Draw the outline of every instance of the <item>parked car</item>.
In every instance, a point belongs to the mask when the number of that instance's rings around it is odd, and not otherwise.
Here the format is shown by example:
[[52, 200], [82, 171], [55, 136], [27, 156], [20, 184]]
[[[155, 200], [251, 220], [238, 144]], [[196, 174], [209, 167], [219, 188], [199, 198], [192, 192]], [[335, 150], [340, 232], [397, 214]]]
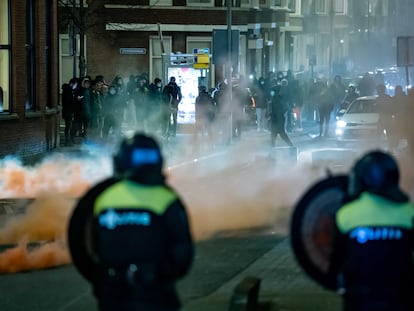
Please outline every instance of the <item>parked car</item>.
[[342, 144], [346, 142], [370, 141], [379, 143], [385, 140], [386, 137], [384, 131], [378, 126], [380, 114], [379, 115], [378, 96], [363, 96], [355, 99], [336, 121], [335, 133], [338, 143]]

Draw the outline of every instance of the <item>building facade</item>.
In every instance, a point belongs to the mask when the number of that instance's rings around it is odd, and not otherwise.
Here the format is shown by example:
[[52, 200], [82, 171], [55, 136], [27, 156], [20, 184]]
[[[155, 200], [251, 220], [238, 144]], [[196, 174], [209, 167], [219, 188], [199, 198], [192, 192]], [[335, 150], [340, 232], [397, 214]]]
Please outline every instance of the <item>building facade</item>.
[[58, 124], [59, 120], [58, 109], [58, 65], [57, 2], [50, 0], [43, 1], [27, 0], [0, 0], [0, 134], [0, 158], [10, 155], [20, 156], [24, 159], [41, 154], [56, 147], [58, 143]]
[[[0, 156], [13, 155], [27, 157], [53, 150], [59, 143], [59, 98], [60, 86], [74, 76], [78, 77], [87, 74], [92, 76], [101, 75], [109, 82], [118, 74], [126, 79], [131, 75], [146, 73], [151, 81], [156, 77], [167, 78], [163, 69], [163, 55], [193, 54], [194, 49], [225, 50], [226, 43], [218, 43], [213, 34], [215, 30], [238, 30], [237, 55], [232, 71], [242, 76], [267, 76], [269, 72], [292, 70], [296, 72], [310, 72], [330, 78], [336, 74], [346, 75], [372, 70], [380, 66], [390, 66], [396, 64], [397, 36], [412, 36], [411, 17], [414, 12], [414, 1], [408, 0], [232, 0], [231, 5], [223, 0], [0, 0]], [[221, 64], [213, 63], [209, 69], [209, 85], [213, 86], [225, 77], [226, 71]]]
[[[359, 72], [374, 70], [378, 65], [395, 65], [396, 39], [398, 35], [407, 35], [411, 32], [409, 22], [414, 3], [407, 0], [232, 0], [230, 21], [232, 29], [240, 30], [238, 64], [232, 71], [244, 75], [266, 76], [270, 72], [293, 70], [311, 72], [331, 78], [338, 73], [344, 76]], [[101, 74], [110, 79], [118, 74], [124, 77], [143, 72], [147, 73], [151, 80], [162, 75], [162, 54], [176, 53], [191, 54], [195, 48], [209, 48], [212, 52], [215, 39], [212, 32], [216, 29], [226, 29], [230, 20], [227, 0], [124, 0], [84, 1], [82, 15], [78, 12], [81, 2], [72, 0], [61, 0], [60, 36], [61, 50], [60, 56], [61, 70], [60, 83], [65, 82], [73, 76], [79, 76], [79, 52], [84, 50], [84, 61], [89, 75]], [[74, 53], [65, 53], [71, 35], [70, 28], [74, 16], [83, 22], [75, 27], [75, 33], [83, 33], [82, 39], [78, 38], [70, 45], [78, 47]], [[210, 83], [219, 82], [224, 74], [222, 68], [212, 65]], [[122, 48], [136, 48], [141, 54], [122, 54]], [[376, 55], [372, 58], [372, 51], [382, 51]], [[106, 66], [109, 59], [112, 66]]]
[[[230, 19], [231, 29], [240, 31], [238, 61], [232, 72], [245, 76], [252, 74], [258, 77], [266, 74], [270, 71], [291, 69], [293, 61], [290, 55], [292, 36], [302, 30], [300, 15], [294, 12], [300, 12], [300, 0], [233, 0], [231, 4], [231, 18], [226, 1], [216, 0], [146, 0], [142, 1], [114, 0], [85, 2], [82, 9], [80, 3], [74, 9], [70, 0], [60, 7], [60, 25], [61, 59], [62, 69], [60, 82], [64, 83], [74, 76], [79, 76], [79, 51], [84, 50], [87, 73], [92, 76], [102, 75], [109, 81], [118, 74], [125, 78], [132, 74], [147, 73], [151, 81], [156, 77], [164, 77], [162, 70], [162, 55], [173, 53], [192, 54], [194, 49], [207, 48], [211, 52], [215, 48], [213, 30], [226, 30]], [[211, 86], [223, 79], [224, 71], [220, 65], [212, 64], [209, 71]], [[70, 30], [75, 16], [83, 16], [82, 23], [74, 26], [79, 37], [73, 38]], [[127, 49], [140, 51], [140, 54], [129, 54], [121, 53]], [[68, 45], [76, 49], [65, 54]], [[82, 50], [81, 42], [85, 46]]]

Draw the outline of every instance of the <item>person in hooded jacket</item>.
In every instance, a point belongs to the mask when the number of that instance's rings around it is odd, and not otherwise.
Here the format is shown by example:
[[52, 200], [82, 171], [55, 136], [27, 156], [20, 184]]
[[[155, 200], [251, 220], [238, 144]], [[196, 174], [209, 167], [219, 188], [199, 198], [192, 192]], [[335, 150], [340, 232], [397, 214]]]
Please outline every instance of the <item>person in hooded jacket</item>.
[[111, 85], [108, 89], [108, 93], [103, 100], [103, 104], [102, 109], [103, 117], [102, 138], [106, 138], [109, 136], [111, 129], [113, 134], [117, 137], [121, 137], [122, 124], [123, 116], [126, 106], [125, 102], [122, 97], [118, 93], [116, 86]]
[[391, 155], [379, 150], [375, 150], [367, 153], [359, 159], [351, 170], [348, 179], [348, 194], [345, 204], [337, 210], [335, 217], [336, 230], [329, 272], [332, 276], [331, 280], [337, 280], [337, 284], [332, 284], [343, 296], [343, 311], [398, 311], [413, 310], [414, 270], [413, 260], [414, 242], [414, 206], [410, 201], [408, 195], [399, 188], [399, 171], [397, 163]]
[[75, 99], [74, 96], [74, 91], [77, 87], [77, 78], [73, 78], [68, 81], [70, 82], [62, 84], [62, 93], [61, 97], [62, 103], [62, 117], [65, 123], [64, 136], [65, 134], [65, 145], [68, 146], [72, 145], [74, 142], [73, 132], [72, 129], [74, 118], [74, 103]]
[[267, 113], [270, 118], [270, 134], [271, 146], [274, 147], [276, 146], [276, 140], [279, 135], [286, 144], [292, 148], [293, 144], [290, 139], [285, 130], [286, 117], [286, 113], [288, 110], [288, 103], [286, 97], [286, 87], [288, 82], [285, 78], [280, 84], [271, 89], [270, 96], [271, 94], [271, 100], [269, 101]]
[[167, 184], [163, 172], [163, 158], [158, 143], [151, 137], [137, 132], [133, 137], [124, 139], [114, 159], [115, 175], [94, 186], [79, 200], [70, 220], [68, 233], [69, 247], [74, 264], [82, 275], [91, 283], [100, 311], [178, 311], [181, 305], [175, 286], [176, 281], [186, 275], [190, 268], [194, 257], [194, 248], [188, 218], [184, 204], [177, 193]]

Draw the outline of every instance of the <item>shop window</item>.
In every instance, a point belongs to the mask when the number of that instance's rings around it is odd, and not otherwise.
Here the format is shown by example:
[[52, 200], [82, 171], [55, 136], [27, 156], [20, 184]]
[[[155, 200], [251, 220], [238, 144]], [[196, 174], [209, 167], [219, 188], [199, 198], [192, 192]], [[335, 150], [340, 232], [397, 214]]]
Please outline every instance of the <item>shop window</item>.
[[10, 11], [9, 13], [10, 5], [9, 0], [0, 0], [0, 113], [6, 112], [10, 112], [10, 54], [11, 47], [10, 42], [10, 19], [9, 21]]

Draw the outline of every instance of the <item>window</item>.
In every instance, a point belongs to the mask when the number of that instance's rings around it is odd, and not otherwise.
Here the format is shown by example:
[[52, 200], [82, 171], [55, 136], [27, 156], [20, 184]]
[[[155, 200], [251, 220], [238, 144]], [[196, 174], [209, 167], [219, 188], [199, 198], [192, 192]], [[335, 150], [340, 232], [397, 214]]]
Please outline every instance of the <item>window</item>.
[[[79, 0], [59, 0], [58, 3], [61, 6], [71, 7], [74, 6], [79, 7], [81, 3], [81, 1]], [[87, 1], [85, 0], [83, 0], [83, 6], [87, 6]]]
[[[296, 0], [288, 0], [287, 3], [288, 8], [290, 12], [296, 12]], [[299, 13], [298, 11], [297, 13]]]
[[10, 42], [9, 9], [10, 7], [9, 0], [0, 0], [0, 112], [10, 112], [10, 54], [11, 47]]
[[240, 7], [245, 8], [258, 8], [259, 6], [259, 0], [241, 0], [240, 3]]
[[209, 49], [209, 50], [211, 54], [212, 48], [212, 37], [189, 37], [191, 36], [187, 37], [187, 53], [189, 54], [193, 54], [194, 49], [198, 49], [205, 48]]
[[328, 12], [327, 13], [326, 1], [324, 0], [315, 0], [314, 4], [315, 8], [315, 13], [320, 14], [327, 14]]
[[384, 16], [389, 16], [389, 0], [383, 0], [382, 5], [382, 10], [381, 15]]
[[346, 5], [345, 0], [335, 0], [334, 5], [334, 12], [338, 14], [346, 14]]
[[60, 46], [59, 44], [60, 52], [60, 69], [60, 87], [63, 83], [67, 83], [71, 78], [79, 76], [79, 68], [78, 64], [80, 47], [80, 39], [79, 35], [73, 36], [65, 34], [60, 36]]
[[160, 36], [150, 36], [150, 69], [151, 81], [156, 77], [160, 77], [165, 84], [165, 79], [163, 71], [162, 58], [162, 46], [164, 49], [164, 53], [168, 55], [171, 53], [171, 37], [167, 36], [163, 37], [163, 44], [161, 44]]
[[25, 107], [27, 111], [33, 111], [37, 108], [35, 107], [36, 89], [35, 84], [36, 80], [35, 59], [36, 61], [35, 44], [35, 6], [35, 0], [27, 0], [26, 13], [26, 34], [27, 32], [26, 41], [26, 55], [27, 69], [26, 92], [26, 100]]
[[214, 5], [214, 1], [212, 0], [187, 0], [187, 6], [198, 6], [209, 7], [213, 7]]
[[150, 0], [149, 2], [150, 6], [172, 6], [172, 0]]

